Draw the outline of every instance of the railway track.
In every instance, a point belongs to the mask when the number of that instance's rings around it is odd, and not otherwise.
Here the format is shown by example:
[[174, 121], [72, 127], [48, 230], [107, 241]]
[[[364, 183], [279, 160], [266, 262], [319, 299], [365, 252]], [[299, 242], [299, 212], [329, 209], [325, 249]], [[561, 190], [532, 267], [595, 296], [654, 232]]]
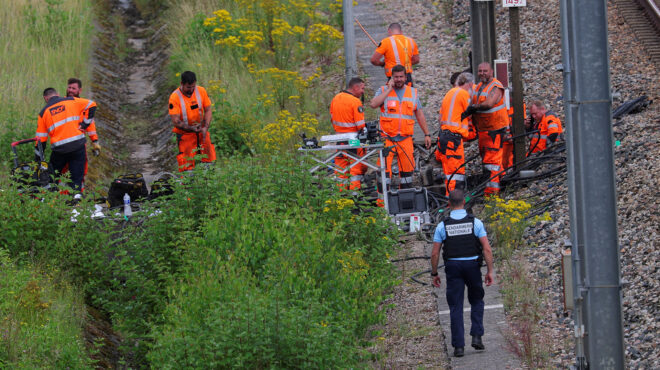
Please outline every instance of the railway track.
[[656, 0], [613, 0], [615, 5], [624, 18], [627, 24], [629, 24], [636, 36], [644, 46], [650, 57], [656, 66], [660, 68], [660, 1]]

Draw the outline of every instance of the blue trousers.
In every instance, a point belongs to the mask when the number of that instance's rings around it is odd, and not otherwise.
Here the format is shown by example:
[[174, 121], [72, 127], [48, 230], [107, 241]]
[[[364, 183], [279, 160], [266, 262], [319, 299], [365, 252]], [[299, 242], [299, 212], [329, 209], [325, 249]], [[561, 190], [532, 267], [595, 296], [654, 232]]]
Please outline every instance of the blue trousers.
[[84, 144], [82, 147], [71, 152], [66, 153], [62, 153], [55, 151], [51, 151], [50, 162], [58, 177], [67, 163], [71, 180], [69, 185], [76, 190], [80, 190], [84, 179], [85, 165], [87, 161], [86, 152], [86, 147]]
[[450, 310], [451, 330], [451, 341], [453, 347], [465, 347], [463, 313], [463, 306], [465, 286], [467, 286], [468, 294], [468, 300], [471, 306], [471, 323], [470, 336], [482, 336], [484, 333], [483, 321], [484, 307], [484, 290], [482, 284], [482, 278], [480, 268], [476, 260], [447, 260], [445, 263], [446, 285], [447, 283], [446, 296], [447, 302]]

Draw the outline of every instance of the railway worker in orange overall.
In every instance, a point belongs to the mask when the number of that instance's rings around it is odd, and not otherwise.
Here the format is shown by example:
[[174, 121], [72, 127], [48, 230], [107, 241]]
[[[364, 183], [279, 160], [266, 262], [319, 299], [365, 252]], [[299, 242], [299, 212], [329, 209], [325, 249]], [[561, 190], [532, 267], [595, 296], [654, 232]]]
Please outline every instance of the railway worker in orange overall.
[[478, 76], [480, 81], [472, 93], [472, 103], [466, 111], [465, 115], [472, 114], [473, 123], [478, 131], [478, 137], [479, 147], [485, 172], [490, 175], [484, 191], [486, 195], [498, 194], [500, 190], [500, 171], [502, 171], [503, 153], [503, 142], [509, 122], [508, 113], [504, 101], [504, 88], [500, 81], [493, 77], [493, 70], [490, 64], [486, 62], [478, 65]]
[[211, 102], [205, 89], [197, 85], [196, 74], [190, 71], [181, 73], [181, 85], [169, 97], [169, 112], [173, 125], [173, 131], [176, 135], [179, 151], [177, 158], [179, 172], [190, 171], [195, 167], [194, 155], [202, 155], [201, 163], [210, 163], [216, 160], [215, 148], [211, 141], [208, 131], [212, 115]]
[[468, 108], [470, 101], [470, 92], [473, 85], [473, 78], [471, 73], [461, 73], [456, 80], [456, 86], [449, 90], [443, 99], [439, 115], [440, 132], [437, 140], [438, 146], [436, 157], [442, 164], [446, 185], [446, 194], [457, 188], [464, 189], [465, 185], [465, 164], [463, 140], [470, 139], [470, 134], [469, 123], [467, 117], [462, 118], [462, 113]]
[[84, 177], [86, 158], [86, 138], [84, 132], [87, 126], [92, 122], [94, 114], [89, 100], [79, 98], [75, 99], [70, 97], [62, 98], [54, 88], [46, 88], [42, 94], [46, 104], [39, 114], [36, 135], [38, 140], [44, 143], [50, 138], [51, 149], [50, 164], [57, 174], [61, 174], [63, 169], [67, 166], [71, 176], [70, 186], [76, 190], [81, 190]]
[[530, 146], [527, 155], [545, 150], [548, 147], [552, 145], [563, 131], [561, 122], [557, 116], [552, 112], [547, 110], [544, 103], [540, 101], [534, 101], [530, 108], [531, 119], [525, 121], [527, 130], [537, 130], [539, 131], [531, 135]]
[[[100, 155], [101, 147], [98, 141], [98, 136], [94, 120], [92, 119], [91, 122], [84, 131], [88, 135], [92, 142], [92, 147], [94, 155], [96, 156]], [[67, 97], [80, 98], [80, 94], [82, 91], [82, 80], [73, 77], [68, 79], [67, 84], [67, 88], [66, 93]], [[95, 102], [90, 100], [90, 105], [89, 110], [94, 112], [97, 106]], [[84, 174], [87, 175], [88, 169], [88, 161], [86, 157]], [[65, 167], [61, 173], [65, 173], [68, 171], [68, 167]], [[95, 115], [92, 112], [92, 117]]]
[[425, 135], [424, 139], [426, 148], [430, 148], [432, 143], [416, 88], [406, 85], [406, 68], [400, 65], [392, 67], [392, 77], [386, 86], [379, 87], [378, 94], [370, 101], [370, 105], [373, 109], [380, 107], [380, 126], [381, 134], [385, 139], [385, 147], [394, 146], [393, 150], [388, 153], [386, 161], [387, 184], [391, 182], [392, 162], [396, 154], [399, 170], [400, 188], [411, 188], [415, 166], [414, 159], [414, 146], [413, 137], [415, 118]]
[[[356, 77], [349, 80], [348, 89], [337, 94], [332, 100], [330, 106], [330, 112], [332, 125], [336, 133], [357, 133], [365, 127], [364, 110], [362, 103], [360, 99], [364, 92], [365, 82], [360, 78]], [[349, 168], [350, 179], [347, 173], [337, 172], [337, 176], [345, 182], [340, 184], [340, 188], [344, 187], [347, 180], [351, 181], [350, 182], [350, 190], [356, 190], [361, 188], [361, 183], [364, 174], [367, 170], [367, 166], [361, 163]], [[344, 169], [356, 161], [340, 153], [335, 159], [335, 164], [340, 168]], [[366, 153], [364, 148], [348, 150], [350, 153], [357, 156], [362, 156]]]
[[419, 63], [420, 60], [418, 48], [416, 42], [410, 37], [403, 35], [400, 23], [391, 23], [387, 29], [388, 37], [382, 40], [370, 60], [371, 64], [378, 66], [383, 66], [387, 77], [391, 79], [392, 73], [392, 68], [397, 65], [403, 65], [405, 69], [406, 82], [409, 86], [413, 86], [412, 75], [413, 70], [412, 66]]

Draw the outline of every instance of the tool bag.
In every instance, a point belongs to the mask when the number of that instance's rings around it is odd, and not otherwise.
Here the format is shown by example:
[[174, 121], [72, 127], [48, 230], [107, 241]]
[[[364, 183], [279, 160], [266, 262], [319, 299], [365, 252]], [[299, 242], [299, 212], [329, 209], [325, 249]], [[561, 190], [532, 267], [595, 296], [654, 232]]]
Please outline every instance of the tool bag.
[[48, 163], [44, 161], [34, 161], [30, 162], [20, 163], [11, 171], [12, 180], [19, 184], [34, 187], [46, 187], [53, 182], [52, 177], [54, 173]]
[[174, 188], [171, 182], [176, 178], [170, 173], [165, 172], [161, 174], [151, 185], [151, 191], [149, 196], [149, 200], [164, 196], [170, 195], [174, 193]]
[[[53, 178], [54, 172], [52, 168], [44, 159], [45, 157], [42, 143], [35, 138], [30, 138], [17, 141], [11, 143], [11, 147], [13, 155], [14, 168], [12, 168], [11, 175], [12, 180], [19, 184], [24, 186], [48, 188], [53, 182]], [[21, 145], [36, 143], [35, 152], [38, 160], [27, 162], [20, 162], [17, 148]]]
[[123, 205], [123, 200], [124, 194], [128, 194], [130, 197], [132, 202], [149, 196], [149, 192], [147, 188], [146, 182], [142, 174], [138, 173], [130, 174], [122, 175], [113, 180], [110, 186], [108, 193], [107, 202], [111, 208]]

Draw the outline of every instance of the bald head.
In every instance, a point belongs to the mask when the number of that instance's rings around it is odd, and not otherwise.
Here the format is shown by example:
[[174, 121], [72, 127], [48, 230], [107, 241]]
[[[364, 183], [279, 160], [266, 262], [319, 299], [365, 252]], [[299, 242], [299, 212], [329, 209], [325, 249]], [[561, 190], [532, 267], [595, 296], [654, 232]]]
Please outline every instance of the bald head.
[[490, 82], [492, 80], [493, 76], [493, 70], [489, 62], [484, 62], [478, 65], [478, 75], [479, 81], [485, 84]]

